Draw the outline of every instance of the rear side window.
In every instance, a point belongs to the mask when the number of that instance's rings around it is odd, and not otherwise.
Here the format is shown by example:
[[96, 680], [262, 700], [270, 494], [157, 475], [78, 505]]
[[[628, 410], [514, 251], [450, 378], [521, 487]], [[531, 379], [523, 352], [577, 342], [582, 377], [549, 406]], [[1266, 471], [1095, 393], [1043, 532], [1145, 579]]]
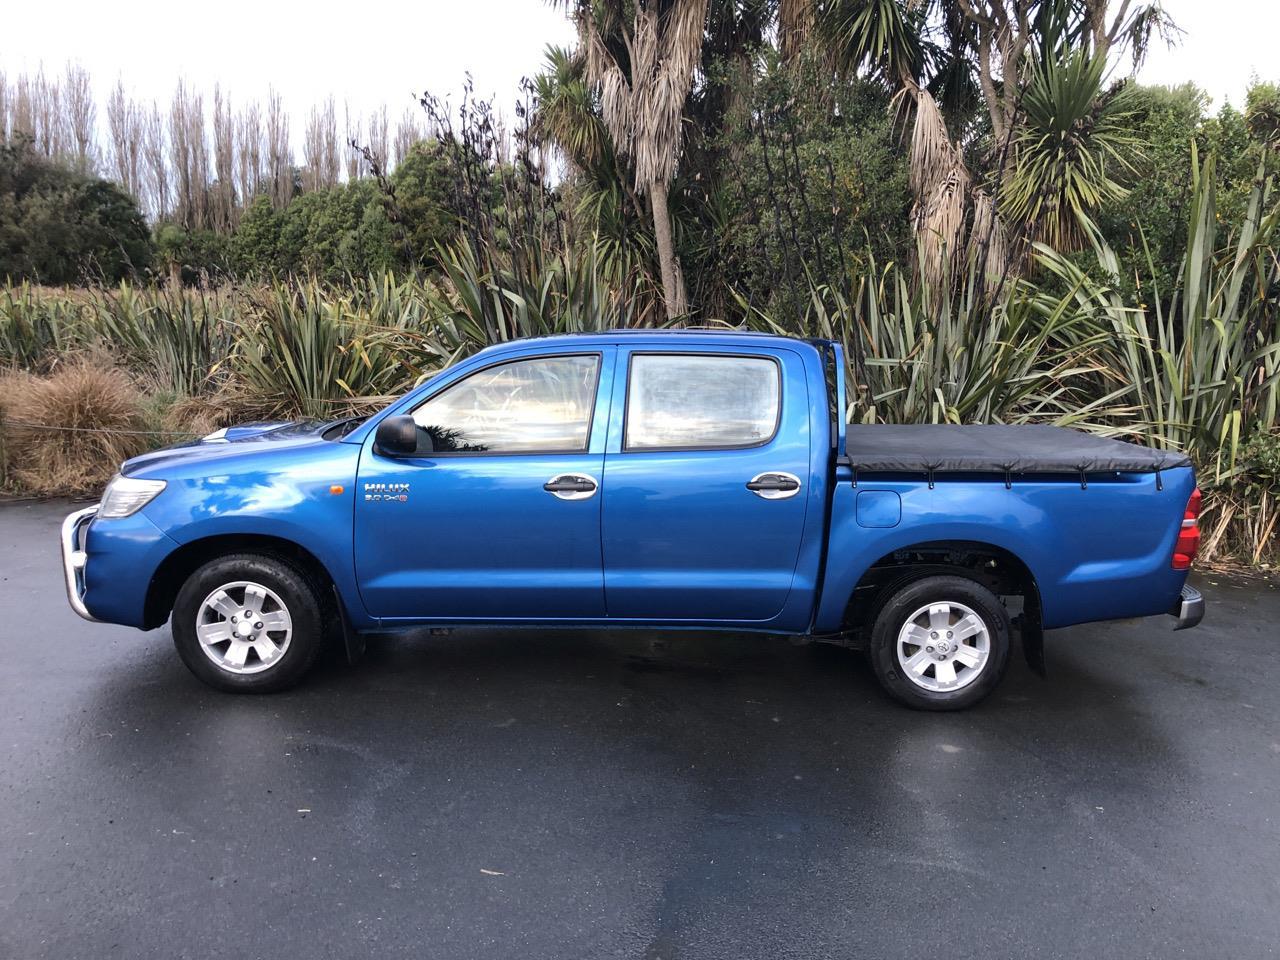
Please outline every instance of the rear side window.
[[772, 439], [778, 424], [780, 408], [780, 367], [772, 358], [716, 355], [635, 354], [631, 358], [626, 411], [625, 450], [741, 448], [762, 445]]
[[597, 355], [544, 357], [510, 362], [480, 371], [452, 385], [417, 408], [411, 413], [418, 427], [430, 435], [435, 452], [474, 453], [522, 453], [577, 452], [586, 450], [601, 358]]

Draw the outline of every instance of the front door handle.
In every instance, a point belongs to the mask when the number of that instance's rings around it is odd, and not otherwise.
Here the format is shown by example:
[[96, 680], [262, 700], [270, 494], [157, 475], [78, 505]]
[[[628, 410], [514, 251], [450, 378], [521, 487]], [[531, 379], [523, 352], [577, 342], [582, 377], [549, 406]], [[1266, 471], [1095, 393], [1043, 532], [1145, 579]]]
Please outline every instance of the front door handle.
[[567, 473], [555, 476], [543, 484], [543, 489], [559, 499], [570, 501], [587, 499], [594, 495], [598, 486], [597, 481], [589, 475], [574, 473]]
[[746, 484], [746, 488], [761, 498], [772, 500], [789, 498], [795, 496], [800, 490], [802, 486], [801, 481], [793, 474], [782, 472], [768, 472], [759, 474]]

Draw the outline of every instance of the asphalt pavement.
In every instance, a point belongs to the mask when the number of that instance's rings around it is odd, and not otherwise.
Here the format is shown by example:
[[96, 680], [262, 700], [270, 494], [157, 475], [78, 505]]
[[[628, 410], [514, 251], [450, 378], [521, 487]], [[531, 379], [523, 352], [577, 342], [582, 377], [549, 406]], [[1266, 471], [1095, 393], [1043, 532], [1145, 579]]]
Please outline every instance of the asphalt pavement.
[[148, 633], [79, 621], [65, 604], [57, 556], [57, 525], [68, 504], [0, 504], [0, 958], [214, 958], [725, 958], [1255, 958], [1280, 952], [1280, 588], [1220, 574], [1197, 577], [1210, 605], [1200, 628], [1174, 634], [1169, 618], [1075, 628], [1048, 634], [1049, 679], [1040, 680], [1015, 656], [1006, 680], [983, 706], [957, 715], [916, 714], [887, 701], [856, 654], [774, 638], [685, 634], [482, 631], [376, 637], [357, 668], [328, 662], [299, 689], [270, 697], [227, 696], [202, 687], [178, 661], [167, 627]]

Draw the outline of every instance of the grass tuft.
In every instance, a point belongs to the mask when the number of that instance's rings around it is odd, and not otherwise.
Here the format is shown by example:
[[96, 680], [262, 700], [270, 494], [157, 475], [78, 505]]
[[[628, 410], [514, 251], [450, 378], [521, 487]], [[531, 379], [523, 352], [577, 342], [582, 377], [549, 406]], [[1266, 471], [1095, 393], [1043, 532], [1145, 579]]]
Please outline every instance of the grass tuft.
[[153, 446], [147, 433], [142, 397], [125, 373], [83, 357], [61, 365], [47, 379], [13, 372], [0, 376], [0, 408], [3, 412], [7, 482], [36, 495], [79, 495], [99, 492], [124, 460]]

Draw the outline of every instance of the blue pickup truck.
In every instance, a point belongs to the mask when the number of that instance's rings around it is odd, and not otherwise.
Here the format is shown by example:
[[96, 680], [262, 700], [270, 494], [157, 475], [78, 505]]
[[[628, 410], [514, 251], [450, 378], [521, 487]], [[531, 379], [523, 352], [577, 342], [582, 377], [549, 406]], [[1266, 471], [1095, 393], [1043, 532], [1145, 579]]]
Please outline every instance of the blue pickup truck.
[[643, 330], [513, 341], [489, 348], [455, 365], [368, 419], [239, 427], [128, 460], [96, 506], [69, 515], [61, 528], [64, 574], [72, 609], [88, 619], [153, 629], [169, 621], [179, 655], [198, 678], [222, 690], [267, 693], [298, 682], [327, 642], [343, 643], [354, 661], [367, 633], [407, 627], [475, 624], [700, 628], [799, 635], [862, 649], [884, 690], [907, 706], [936, 710], [965, 708], [988, 694], [1005, 672], [1015, 625], [1029, 663], [1043, 671], [1042, 630], [1090, 621], [1174, 614], [1179, 629], [1200, 622], [1204, 600], [1184, 582], [1198, 544], [1199, 493], [1186, 457], [1050, 426], [848, 426], [840, 344], [724, 331]]

